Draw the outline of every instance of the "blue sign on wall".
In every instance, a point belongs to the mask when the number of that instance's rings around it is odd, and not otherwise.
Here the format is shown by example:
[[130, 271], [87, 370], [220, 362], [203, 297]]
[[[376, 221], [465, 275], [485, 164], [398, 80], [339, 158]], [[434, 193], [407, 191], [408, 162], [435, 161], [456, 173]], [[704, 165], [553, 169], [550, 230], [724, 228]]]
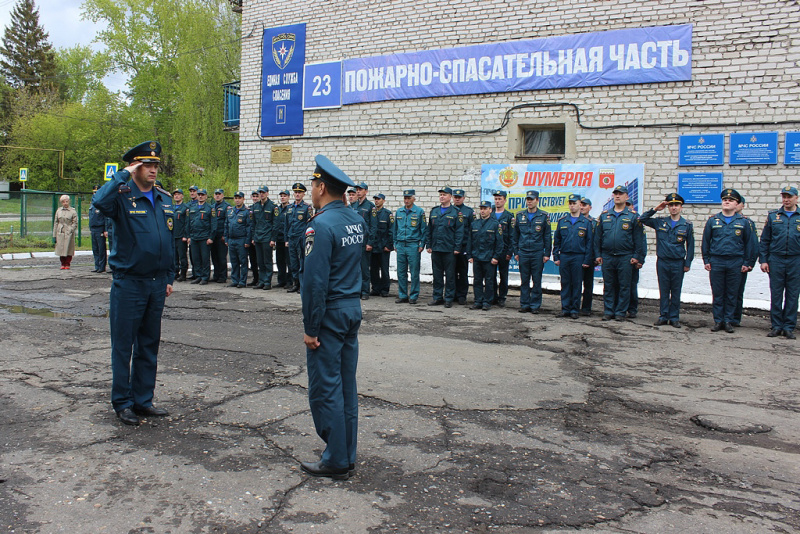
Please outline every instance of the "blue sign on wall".
[[777, 164], [778, 140], [778, 132], [747, 132], [743, 133], [730, 133], [730, 158], [729, 163], [732, 165], [752, 165]]
[[699, 166], [720, 165], [724, 165], [724, 134], [713, 134], [711, 135], [681, 135], [679, 139], [679, 166]]
[[305, 59], [305, 46], [306, 24], [297, 24], [264, 30], [263, 34], [261, 136], [292, 136], [304, 134], [302, 102], [303, 74]]
[[784, 165], [800, 165], [800, 132], [785, 132], [785, 150]]
[[720, 202], [719, 195], [723, 188], [723, 173], [720, 172], [716, 173], [678, 173], [678, 194], [682, 196], [686, 204], [715, 204]]
[[343, 104], [377, 101], [574, 87], [581, 87], [691, 80], [692, 24], [617, 30], [468, 46], [343, 60]]
[[305, 65], [305, 82], [303, 93], [303, 109], [314, 109], [337, 108], [342, 106], [341, 97], [341, 83], [342, 61], [311, 64]]

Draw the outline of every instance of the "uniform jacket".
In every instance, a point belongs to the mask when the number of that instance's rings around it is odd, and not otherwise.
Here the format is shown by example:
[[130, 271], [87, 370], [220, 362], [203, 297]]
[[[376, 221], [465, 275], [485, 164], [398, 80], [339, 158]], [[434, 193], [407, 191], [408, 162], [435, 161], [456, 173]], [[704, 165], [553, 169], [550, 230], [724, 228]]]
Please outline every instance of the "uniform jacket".
[[557, 225], [554, 238], [553, 255], [552, 257], [553, 261], [559, 261], [562, 254], [566, 253], [571, 254], [581, 254], [583, 257], [581, 264], [586, 265], [593, 265], [593, 232], [594, 224], [581, 213], [573, 225], [570, 213], [561, 218]]
[[640, 218], [641, 224], [656, 229], [656, 249], [658, 257], [665, 260], [684, 260], [684, 267], [691, 267], [695, 252], [695, 242], [692, 223], [681, 217], [673, 228], [670, 217], [662, 217], [652, 218], [656, 211], [652, 209], [643, 213]]
[[467, 252], [470, 233], [470, 228], [473, 221], [476, 217], [476, 215], [473, 209], [465, 204], [462, 204], [460, 207], [453, 205], [463, 216], [461, 220], [464, 227], [464, 237], [461, 252]]
[[214, 233], [213, 238], [218, 238], [222, 237], [224, 233], [224, 229], [225, 215], [230, 204], [223, 200], [224, 201], [214, 203], [214, 207], [217, 223]]
[[108, 218], [114, 222], [114, 246], [108, 261], [114, 270], [114, 276], [153, 277], [167, 275], [168, 285], [174, 282], [174, 243], [173, 239], [174, 215], [170, 197], [166, 191], [157, 187], [153, 188], [154, 205], [142, 193], [130, 177], [130, 173], [124, 169], [117, 172], [96, 194], [95, 205]]
[[71, 207], [67, 208], [59, 207], [55, 214], [53, 232], [53, 236], [56, 240], [55, 254], [58, 256], [73, 256], [75, 249], [74, 237], [78, 227], [78, 218], [77, 211]]
[[233, 239], [245, 239], [245, 244], [249, 244], [253, 239], [253, 212], [244, 204], [240, 209], [235, 206], [229, 206], [225, 216], [225, 220], [224, 237], [226, 241]]
[[265, 203], [257, 202], [252, 205], [252, 232], [251, 230], [252, 240], [258, 243], [269, 243], [277, 240], [276, 236], [277, 232], [276, 223], [276, 206], [272, 200], [268, 199]]
[[710, 256], [728, 256], [741, 257], [744, 265], [750, 267], [754, 266], [754, 260], [757, 256], [758, 245], [756, 236], [752, 230], [751, 225], [741, 214], [734, 214], [730, 223], [726, 223], [722, 212], [709, 218], [704, 229], [701, 250], [704, 264], [711, 264]]
[[303, 236], [305, 230], [308, 222], [313, 214], [313, 208], [303, 200], [299, 205], [295, 202], [291, 203], [288, 208], [285, 221], [284, 232], [286, 237], [286, 241]]
[[365, 235], [365, 239], [364, 246], [371, 243], [371, 235], [374, 231], [372, 215], [372, 212], [375, 207], [373, 202], [366, 198], [361, 202], [356, 202], [350, 207], [362, 217], [365, 223], [364, 227]]
[[442, 213], [441, 206], [434, 207], [430, 212], [426, 236], [426, 244], [425, 248], [429, 248], [436, 252], [453, 252], [462, 250], [465, 238], [464, 234], [465, 226], [463, 223], [463, 214], [452, 205]]
[[373, 209], [371, 216], [372, 220], [372, 231], [369, 244], [373, 247], [372, 250], [373, 253], [383, 253], [386, 246], [391, 251], [394, 247], [393, 230], [394, 218], [389, 210], [385, 208], [378, 209], [377, 207]]
[[276, 204], [274, 210], [273, 209], [275, 235], [274, 237], [276, 242], [286, 242], [285, 230], [287, 214], [290, 206], [288, 203], [286, 206], [280, 204]]
[[302, 269], [302, 289], [301, 293], [304, 333], [312, 337], [317, 337], [326, 312], [336, 301], [351, 300], [358, 302], [361, 292], [361, 276], [360, 265], [364, 238], [364, 219], [338, 199], [326, 205], [311, 219], [305, 232], [304, 245], [305, 258]]
[[94, 205], [93, 199], [89, 209], [89, 226], [91, 232], [99, 232], [101, 233], [106, 231], [106, 218]]
[[524, 209], [517, 213], [512, 224], [512, 248], [515, 255], [522, 253], [526, 253], [531, 254], [540, 253], [544, 256], [550, 256], [552, 247], [551, 230], [549, 218], [549, 214], [538, 208], [530, 221], [527, 216], [528, 210]]
[[512, 255], [513, 251], [512, 244], [513, 246], [512, 239], [513, 239], [512, 232], [514, 216], [509, 210], [504, 210], [498, 219], [495, 209], [493, 209], [492, 215], [498, 222], [502, 228], [504, 241], [504, 248], [500, 258], [498, 260], [503, 259], [507, 256]]
[[598, 256], [611, 255], [630, 255], [640, 263], [644, 263], [646, 252], [646, 247], [643, 228], [638, 215], [625, 207], [623, 211], [616, 214], [613, 209], [602, 213], [598, 217], [594, 235], [594, 251]]
[[173, 237], [177, 239], [182, 238], [188, 238], [187, 227], [187, 219], [189, 206], [186, 202], [179, 204], [173, 204], [174, 222], [173, 233]]
[[770, 211], [761, 234], [760, 247], [760, 263], [769, 263], [770, 257], [774, 255], [783, 256], [800, 256], [800, 211], [795, 211], [790, 218], [782, 207], [778, 210]]
[[216, 210], [207, 202], [202, 205], [198, 203], [190, 206], [187, 212], [187, 235], [194, 241], [213, 239], [218, 225]]
[[418, 206], [414, 205], [407, 211], [404, 205], [395, 212], [393, 228], [393, 236], [396, 248], [398, 244], [415, 245], [419, 248], [423, 248], [425, 244], [427, 229], [427, 225], [424, 210]]
[[470, 224], [470, 230], [467, 248], [467, 256], [475, 261], [489, 262], [493, 259], [499, 260], [504, 248], [504, 237], [502, 227], [494, 216], [490, 216], [486, 219], [474, 218]]

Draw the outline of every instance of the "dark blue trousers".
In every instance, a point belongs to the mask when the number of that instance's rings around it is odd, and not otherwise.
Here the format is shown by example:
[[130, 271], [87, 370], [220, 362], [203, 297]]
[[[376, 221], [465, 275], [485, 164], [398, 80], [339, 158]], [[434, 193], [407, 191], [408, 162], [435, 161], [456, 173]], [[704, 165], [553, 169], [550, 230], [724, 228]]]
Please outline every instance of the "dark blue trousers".
[[362, 248], [362, 253], [360, 265], [361, 267], [361, 278], [362, 282], [361, 291], [361, 295], [369, 295], [370, 291], [370, 268], [372, 252]]
[[275, 248], [275, 261], [277, 268], [277, 282], [279, 286], [285, 286], [290, 280], [288, 273], [288, 260], [287, 249], [284, 242], [281, 240], [277, 240]]
[[193, 272], [194, 275], [202, 280], [208, 281], [210, 276], [210, 245], [206, 244], [206, 240], [199, 239], [201, 240], [192, 240], [190, 246], [192, 260]]
[[769, 262], [770, 274], [769, 272], [771, 299], [770, 316], [772, 328], [791, 332], [796, 328], [798, 311], [798, 297], [800, 293], [800, 256], [780, 256], [772, 254]]
[[386, 296], [389, 293], [391, 281], [389, 271], [390, 258], [391, 252], [384, 251], [377, 253], [373, 251], [371, 255], [371, 263], [370, 267], [371, 277], [372, 291]]
[[455, 300], [466, 299], [469, 288], [469, 259], [463, 251], [460, 255], [455, 255]]
[[181, 238], [177, 238], [174, 240], [175, 248], [175, 266], [176, 276], [187, 272], [188, 268], [188, 256], [187, 251], [188, 247], [186, 242]]
[[97, 231], [91, 231], [91, 241], [95, 267], [95, 270], [99, 271], [103, 271], [106, 269], [107, 261], [107, 257], [105, 236], [103, 235], [103, 231], [95, 232]]
[[531, 253], [519, 252], [519, 272], [521, 281], [520, 292], [520, 307], [533, 310], [537, 310], [541, 307], [542, 299], [542, 288], [541, 284], [544, 265], [542, 252]]
[[255, 242], [255, 246], [258, 264], [259, 276], [259, 284], [263, 286], [267, 286], [271, 287], [273, 271], [273, 263], [272, 248], [268, 242]]
[[166, 295], [166, 286], [169, 281], [166, 275], [144, 279], [125, 277], [121, 274], [115, 273], [110, 292], [110, 307], [109, 311], [111, 340], [112, 385], [111, 398], [114, 410], [118, 412], [126, 408], [137, 407], [143, 408], [151, 406], [156, 382], [157, 360], [161, 329], [161, 321]]
[[742, 275], [741, 269], [744, 262], [742, 257], [730, 256], [711, 256], [710, 260], [711, 268], [709, 275], [712, 292], [712, 312], [715, 323], [724, 323], [734, 322], [734, 316]]
[[[259, 272], [257, 255], [255, 247], [252, 241], [247, 249], [248, 252], [249, 270], [253, 275], [253, 283], [258, 285], [259, 281]], [[285, 250], [285, 247], [283, 243], [280, 243], [281, 247]]]
[[291, 279], [290, 281], [298, 285], [300, 284], [300, 272], [302, 268], [305, 254], [304, 253], [304, 247], [303, 236], [302, 236], [288, 238], [289, 250], [289, 264]]
[[[396, 249], [398, 285], [398, 297], [402, 299], [407, 298], [411, 300], [416, 300], [419, 298], [420, 286], [420, 273], [421, 253], [416, 243], [410, 244], [397, 242], [395, 247]], [[409, 279], [409, 270], [410, 272], [410, 282]]]
[[222, 236], [214, 238], [211, 248], [211, 258], [214, 270], [213, 280], [218, 281], [226, 281], [228, 276], [227, 264], [228, 252], [228, 248], [224, 241]]
[[498, 259], [498, 265], [493, 266], [496, 278], [499, 274], [499, 279], [495, 282], [494, 299], [495, 303], [502, 303], [506, 300], [508, 292], [508, 288], [509, 268], [510, 260], [506, 260], [504, 255], [503, 257]]
[[746, 289], [746, 285], [748, 273], [741, 273], [741, 278], [734, 312], [733, 317], [733, 323], [736, 325], [740, 325], [741, 323], [743, 312], [743, 306], [744, 294]]
[[679, 321], [680, 309], [680, 299], [684, 274], [684, 260], [670, 260], [658, 258], [656, 266], [657, 270], [657, 275], [660, 297], [660, 314], [659, 318], [668, 321]]
[[491, 305], [494, 298], [495, 272], [495, 266], [489, 261], [483, 261], [473, 260], [473, 285], [474, 301], [475, 305], [486, 306]]
[[248, 262], [248, 250], [245, 246], [246, 238], [232, 238], [228, 240], [228, 249], [231, 266], [231, 282], [237, 284], [247, 284]]
[[455, 267], [456, 261], [454, 252], [439, 252], [433, 251], [431, 254], [433, 281], [433, 300], [444, 300], [451, 303], [455, 297]]
[[631, 271], [631, 283], [629, 304], [628, 308], [628, 312], [635, 314], [638, 313], [638, 306], [639, 302], [638, 291], [638, 285], [639, 281], [640, 269], [633, 267]]
[[358, 420], [358, 401], [356, 379], [358, 356], [358, 333], [362, 317], [360, 302], [354, 299], [328, 302], [318, 337], [320, 345], [316, 350], [307, 349], [307, 364], [309, 383], [308, 391], [310, 407], [317, 435], [327, 444], [322, 456], [323, 463], [334, 468], [346, 468], [356, 460]]
[[583, 276], [583, 269], [582, 265], [584, 254], [578, 253], [561, 253], [560, 258], [559, 272], [561, 279], [561, 308], [563, 313], [577, 313], [580, 311], [581, 287]]
[[602, 255], [602, 268], [604, 284], [603, 295], [605, 316], [614, 316], [625, 317], [630, 303], [630, 293], [633, 268], [630, 262], [633, 255], [627, 254], [623, 255]]
[[590, 313], [592, 309], [593, 289], [595, 268], [593, 264], [587, 268], [583, 268], [582, 278], [583, 290], [582, 297], [581, 312]]

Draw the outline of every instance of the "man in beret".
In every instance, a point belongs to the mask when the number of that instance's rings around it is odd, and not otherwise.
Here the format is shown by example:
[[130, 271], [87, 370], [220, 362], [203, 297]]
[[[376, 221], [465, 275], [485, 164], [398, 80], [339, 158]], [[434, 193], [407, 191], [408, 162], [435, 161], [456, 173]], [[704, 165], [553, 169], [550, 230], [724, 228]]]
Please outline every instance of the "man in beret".
[[403, 206], [396, 211], [394, 219], [393, 229], [394, 247], [396, 251], [398, 286], [398, 296], [394, 303], [403, 303], [416, 304], [419, 297], [420, 287], [420, 273], [421, 253], [424, 247], [427, 227], [424, 210], [415, 204], [415, 189], [405, 189], [403, 193]]
[[788, 186], [781, 190], [782, 207], [769, 213], [761, 235], [760, 250], [761, 271], [769, 274], [771, 298], [770, 316], [771, 328], [768, 337], [782, 336], [792, 340], [796, 339], [794, 332], [797, 325], [798, 305], [798, 297], [800, 293], [800, 214], [797, 209], [798, 191], [796, 187]]
[[116, 242], [109, 261], [114, 268], [109, 307], [111, 342], [112, 379], [111, 400], [113, 408], [122, 422], [129, 425], [140, 425], [140, 416], [151, 417], [169, 415], [165, 409], [155, 407], [153, 403], [162, 315], [166, 297], [170, 296], [175, 273], [173, 232], [174, 214], [169, 193], [154, 185], [158, 175], [161, 147], [157, 141], [147, 141], [133, 148], [124, 155], [123, 160], [129, 165], [116, 173], [96, 194], [94, 204], [102, 214], [114, 221], [116, 232]]
[[734, 333], [733, 319], [742, 273], [752, 271], [753, 265], [750, 260], [753, 256], [753, 249], [757, 249], [757, 241], [748, 222], [735, 210], [742, 197], [735, 189], [728, 188], [721, 191], [722, 211], [708, 219], [704, 229], [701, 250], [705, 268], [709, 273], [713, 299], [712, 308], [714, 324], [710, 331], [715, 332], [723, 329], [729, 333]]
[[358, 353], [358, 333], [362, 318], [360, 298], [362, 287], [360, 268], [363, 242], [365, 238], [363, 218], [345, 205], [343, 201], [345, 189], [353, 184], [349, 177], [323, 155], [315, 157], [316, 168], [311, 181], [311, 199], [317, 212], [304, 231], [304, 260], [301, 291], [304, 333], [303, 339], [307, 352], [308, 387], [309, 403], [317, 434], [327, 444], [319, 461], [301, 463], [302, 470], [313, 476], [347, 480], [355, 470], [358, 422], [358, 398], [356, 380]]
[[[657, 274], [660, 297], [660, 316], [654, 324], [660, 326], [668, 324], [676, 328], [680, 328], [680, 299], [684, 274], [689, 271], [694, 257], [695, 243], [692, 224], [681, 216], [684, 199], [678, 193], [670, 193], [658, 206], [643, 213], [640, 219], [643, 225], [653, 228], [656, 232]], [[654, 217], [655, 213], [664, 209], [666, 206], [669, 211], [669, 217]]]
[[303, 236], [308, 222], [313, 215], [313, 208], [303, 200], [307, 189], [305, 185], [298, 182], [293, 185], [292, 189], [294, 193], [295, 201], [288, 209], [284, 231], [286, 238], [285, 244], [289, 252], [291, 283], [287, 292], [300, 292], [300, 274], [304, 260], [303, 247]]

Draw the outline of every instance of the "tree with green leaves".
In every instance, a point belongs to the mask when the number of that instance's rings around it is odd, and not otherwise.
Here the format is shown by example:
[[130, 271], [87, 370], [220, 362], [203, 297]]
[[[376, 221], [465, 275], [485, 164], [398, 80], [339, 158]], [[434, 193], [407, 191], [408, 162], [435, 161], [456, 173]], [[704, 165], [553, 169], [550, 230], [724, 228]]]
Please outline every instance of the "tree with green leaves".
[[55, 53], [48, 39], [49, 35], [39, 23], [39, 12], [33, 0], [19, 0], [11, 14], [11, 23], [5, 30], [0, 49], [0, 72], [14, 89], [22, 87], [37, 89], [47, 86], [53, 87], [58, 85], [57, 77], [58, 73]]

